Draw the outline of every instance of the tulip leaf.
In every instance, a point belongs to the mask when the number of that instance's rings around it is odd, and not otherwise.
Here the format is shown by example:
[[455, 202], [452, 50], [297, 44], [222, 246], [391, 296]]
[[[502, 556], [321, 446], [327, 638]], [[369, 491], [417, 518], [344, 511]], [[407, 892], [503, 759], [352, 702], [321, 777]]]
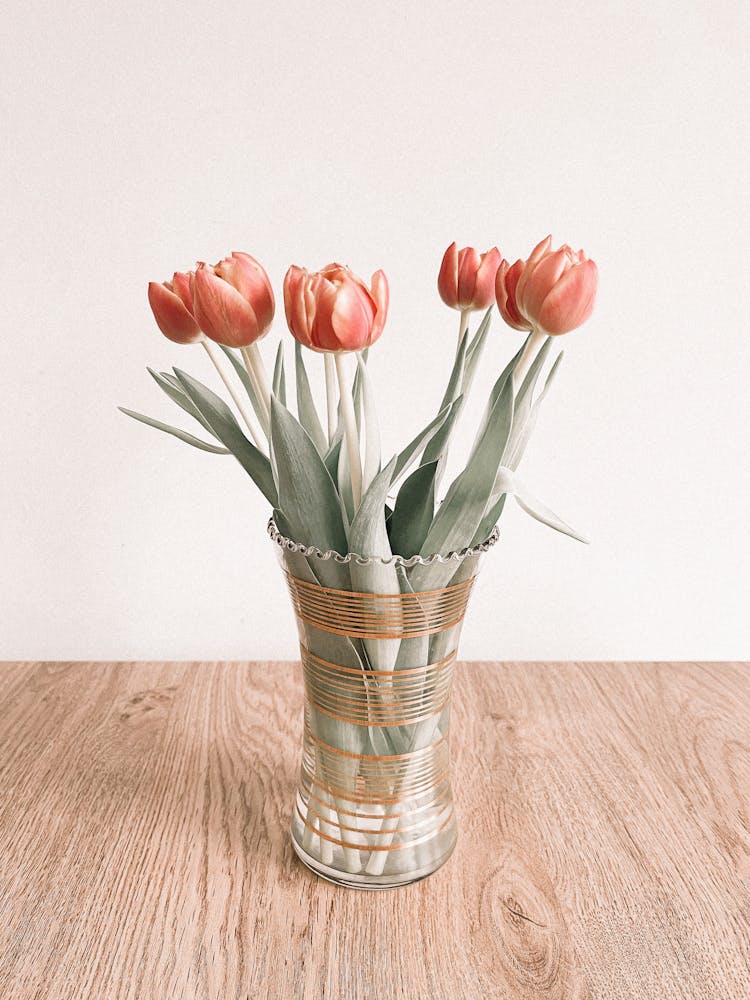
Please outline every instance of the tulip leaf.
[[497, 524], [503, 511], [507, 497], [507, 493], [503, 493], [496, 501], [492, 502], [488, 511], [483, 518], [479, 526], [471, 543], [472, 546], [480, 544], [488, 538]]
[[295, 340], [295, 373], [297, 408], [300, 422], [314, 442], [318, 451], [322, 456], [326, 455], [328, 448], [328, 442], [317, 412], [306, 369], [300, 343]]
[[[514, 424], [507, 450], [507, 457], [503, 459], [509, 467], [514, 470], [518, 467], [525, 451], [526, 446], [535, 426], [540, 407], [553, 381], [565, 352], [560, 352], [554, 362], [548, 374], [542, 391], [530, 409], [514, 420]], [[530, 404], [532, 392], [527, 397]]]
[[425, 449], [422, 459], [422, 465], [435, 461], [440, 463], [436, 476], [436, 484], [440, 480], [444, 466], [451, 435], [463, 407], [464, 397], [460, 394], [453, 402], [446, 418]]
[[380, 472], [364, 495], [351, 525], [349, 540], [350, 550], [364, 557], [388, 558], [392, 555], [385, 524], [385, 506], [387, 494], [391, 483], [396, 460], [394, 456], [384, 469]]
[[454, 402], [445, 406], [439, 413], [397, 456], [393, 480], [394, 484], [407, 471], [456, 407], [456, 400]]
[[407, 559], [419, 553], [425, 540], [435, 513], [435, 479], [439, 462], [433, 462], [419, 467], [405, 480], [400, 489], [394, 506], [390, 527], [390, 539], [392, 550]]
[[[350, 551], [375, 560], [364, 565], [353, 559], [349, 566], [353, 589], [365, 593], [399, 595], [401, 590], [394, 562], [381, 562], [390, 558], [392, 554], [385, 518], [385, 501], [391, 483], [396, 460], [395, 456], [384, 469], [377, 475], [364, 495], [352, 522], [349, 533], [349, 545]], [[371, 639], [363, 639], [363, 645], [369, 662], [375, 670], [392, 670], [397, 660], [400, 644], [400, 639]], [[399, 634], [398, 621], [394, 621], [394, 633]]]
[[467, 399], [485, 345], [490, 328], [492, 315], [492, 307], [490, 307], [485, 314], [474, 337], [469, 344], [467, 348], [465, 366], [461, 389], [462, 394]]
[[274, 396], [271, 401], [271, 440], [277, 471], [278, 505], [283, 511], [293, 540], [306, 545], [313, 545], [324, 551], [331, 550], [341, 553], [347, 552], [347, 540], [337, 490], [321, 457], [308, 433], [280, 401]]
[[363, 490], [367, 490], [381, 469], [381, 452], [379, 426], [373, 389], [365, 363], [360, 354], [357, 360], [362, 389], [363, 419], [365, 434], [365, 455], [363, 467]]
[[508, 378], [491, 411], [484, 430], [473, 451], [464, 470], [455, 479], [436, 514], [421, 550], [423, 557], [437, 553], [444, 554], [469, 546], [482, 520], [488, 503], [492, 495], [498, 469], [512, 426], [514, 397], [512, 379]]
[[185, 393], [177, 379], [168, 373], [158, 373], [147, 367], [148, 372], [162, 390], [169, 398], [200, 423], [209, 433], [213, 434], [212, 430], [200, 412]]
[[250, 379], [241, 357], [237, 351], [224, 345], [219, 345], [231, 362], [233, 367], [243, 386], [262, 428], [266, 426], [266, 414], [253, 387]]
[[121, 412], [147, 425], [167, 433], [203, 451], [218, 454], [230, 454], [229, 450], [201, 440], [189, 433], [143, 414], [123, 407], [117, 407]]
[[324, 457], [324, 463], [333, 481], [336, 482], [338, 474], [338, 468], [340, 451], [342, 447], [343, 439], [340, 437], [335, 439], [331, 447], [326, 453]]
[[530, 493], [514, 471], [506, 467], [501, 467], [498, 471], [496, 486], [496, 494], [511, 494], [522, 509], [532, 517], [544, 524], [583, 543], [588, 544], [588, 540], [574, 529], [568, 525], [552, 511]]
[[284, 342], [280, 340], [277, 350], [275, 361], [273, 377], [273, 391], [281, 403], [286, 407], [286, 382], [284, 364]]
[[215, 435], [234, 455], [272, 506], [278, 506], [278, 499], [269, 459], [262, 453], [246, 438], [232, 412], [224, 401], [210, 389], [183, 371], [175, 369], [175, 373], [186, 394], [199, 410]]

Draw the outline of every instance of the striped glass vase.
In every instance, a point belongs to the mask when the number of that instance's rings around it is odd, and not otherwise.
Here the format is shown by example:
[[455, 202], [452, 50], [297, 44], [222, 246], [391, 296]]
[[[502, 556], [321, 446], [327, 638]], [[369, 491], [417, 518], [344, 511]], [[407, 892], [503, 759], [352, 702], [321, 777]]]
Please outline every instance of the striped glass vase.
[[432, 873], [448, 859], [456, 844], [457, 828], [451, 788], [449, 737], [452, 676], [463, 619], [482, 555], [497, 540], [496, 532], [480, 545], [444, 556], [374, 559], [317, 550], [283, 537], [272, 521], [269, 526], [287, 582], [298, 626], [305, 695], [302, 760], [291, 828], [293, 846], [300, 859], [319, 876], [355, 888], [389, 888], [411, 883]]

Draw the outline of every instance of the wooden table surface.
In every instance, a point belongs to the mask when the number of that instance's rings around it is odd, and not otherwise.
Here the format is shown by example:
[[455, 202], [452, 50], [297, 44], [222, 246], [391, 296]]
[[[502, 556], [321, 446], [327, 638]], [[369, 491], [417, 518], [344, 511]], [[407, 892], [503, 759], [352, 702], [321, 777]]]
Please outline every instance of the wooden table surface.
[[198, 1000], [407, 998], [411, 1000], [585, 1000], [747, 1000], [750, 996], [750, 663], [464, 664], [456, 672], [452, 744], [460, 833], [458, 851], [438, 874], [407, 888], [371, 894], [338, 888], [314, 877], [292, 853], [288, 830], [301, 734], [302, 690], [297, 666], [265, 663], [0, 663], [0, 997], [4, 1000]]

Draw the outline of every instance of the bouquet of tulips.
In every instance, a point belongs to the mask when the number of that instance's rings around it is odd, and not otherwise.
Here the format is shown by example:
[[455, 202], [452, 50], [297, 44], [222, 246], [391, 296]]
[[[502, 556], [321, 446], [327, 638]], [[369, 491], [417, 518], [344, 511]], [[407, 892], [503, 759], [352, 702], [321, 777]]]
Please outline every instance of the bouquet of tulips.
[[[180, 369], [149, 373], [169, 398], [193, 418], [213, 440], [208, 440], [126, 408], [123, 412], [209, 453], [234, 455], [273, 508], [276, 527], [294, 542], [320, 549], [380, 558], [450, 553], [484, 541], [496, 525], [509, 494], [534, 518], [577, 539], [582, 537], [531, 495], [516, 473], [536, 420], [537, 412], [563, 357], [559, 353], [538, 392], [537, 386], [555, 338], [581, 325], [592, 313], [597, 285], [596, 263], [565, 245], [554, 251], [549, 236], [535, 247], [528, 259], [509, 264], [495, 247], [484, 253], [452, 244], [445, 252], [437, 279], [440, 297], [461, 315], [455, 360], [438, 410], [404, 447], [383, 463], [375, 399], [367, 368], [367, 353], [383, 332], [388, 308], [388, 282], [382, 270], [374, 274], [369, 287], [345, 266], [333, 263], [315, 273], [292, 265], [283, 283], [286, 320], [295, 341], [295, 413], [289, 404], [283, 342], [278, 347], [271, 379], [257, 345], [271, 328], [276, 305], [268, 274], [250, 254], [237, 252], [213, 266], [201, 262], [192, 273], [175, 273], [171, 281], [149, 284], [148, 298], [157, 323], [164, 336], [178, 344], [201, 344], [217, 370], [237, 412], [207, 386]], [[437, 503], [452, 432], [460, 417], [485, 347], [495, 300], [504, 322], [528, 336], [494, 384], [469, 459]], [[305, 363], [304, 348], [324, 355], [326, 408], [321, 420]], [[468, 331], [471, 314], [487, 310], [473, 335]]]
[[[565, 246], [553, 251], [549, 236], [525, 259], [511, 264], [496, 250], [448, 247], [437, 277], [440, 298], [460, 315], [456, 353], [440, 404], [413, 437], [384, 461], [367, 355], [384, 330], [389, 298], [386, 275], [377, 270], [369, 286], [346, 267], [333, 263], [316, 273], [290, 266], [283, 283], [286, 320], [294, 340], [294, 406], [281, 342], [269, 378], [258, 345], [271, 327], [276, 304], [266, 270], [249, 254], [236, 252], [213, 266], [200, 262], [195, 270], [149, 286], [149, 302], [163, 335], [179, 344], [200, 343], [217, 370], [234, 406], [185, 371], [149, 372], [166, 395], [202, 427], [201, 437], [128, 409], [127, 414], [209, 453], [234, 455], [273, 509], [269, 531], [277, 543], [293, 595], [311, 701], [306, 707], [306, 744], [293, 835], [306, 863], [361, 879], [429, 872], [444, 859], [453, 829], [424, 789], [425, 755], [448, 738], [448, 708], [435, 697], [447, 691], [463, 613], [445, 617], [438, 628], [404, 628], [403, 598], [421, 605], [425, 621], [431, 594], [457, 593], [476, 573], [478, 556], [489, 546], [508, 495], [535, 519], [575, 538], [581, 537], [528, 491], [516, 474], [541, 404], [562, 358], [548, 359], [555, 338], [581, 325], [592, 313], [597, 284], [596, 263]], [[462, 412], [487, 344], [494, 302], [506, 323], [527, 336], [493, 385], [470, 454], [439, 502], [451, 435]], [[387, 628], [379, 632], [339, 626], [329, 620], [348, 593], [375, 602], [394, 596]], [[400, 769], [378, 779], [388, 795], [357, 794], [374, 761], [398, 761]], [[316, 405], [304, 352], [324, 354], [325, 409]], [[484, 312], [474, 332], [469, 323], [474, 312]], [[365, 604], [357, 623], [374, 613]]]

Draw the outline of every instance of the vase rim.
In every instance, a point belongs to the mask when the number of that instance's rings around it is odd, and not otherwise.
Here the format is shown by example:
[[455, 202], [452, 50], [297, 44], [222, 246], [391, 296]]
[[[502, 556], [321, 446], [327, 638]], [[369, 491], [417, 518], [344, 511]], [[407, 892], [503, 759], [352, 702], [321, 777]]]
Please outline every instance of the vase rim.
[[424, 557], [418, 554], [408, 558], [398, 555], [387, 557], [367, 557], [354, 553], [341, 554], [333, 550], [323, 551], [314, 546], [308, 546], [287, 537], [279, 530], [272, 516], [268, 522], [267, 531], [272, 541], [281, 548], [296, 554], [300, 554], [306, 557], [314, 557], [322, 561], [331, 561], [341, 564], [355, 563], [362, 566], [378, 564], [398, 566], [408, 568], [418, 565], [429, 566], [436, 564], [459, 563], [472, 556], [480, 555], [488, 551], [498, 541], [500, 529], [496, 526], [484, 541], [476, 545], [442, 554], [437, 553]]

